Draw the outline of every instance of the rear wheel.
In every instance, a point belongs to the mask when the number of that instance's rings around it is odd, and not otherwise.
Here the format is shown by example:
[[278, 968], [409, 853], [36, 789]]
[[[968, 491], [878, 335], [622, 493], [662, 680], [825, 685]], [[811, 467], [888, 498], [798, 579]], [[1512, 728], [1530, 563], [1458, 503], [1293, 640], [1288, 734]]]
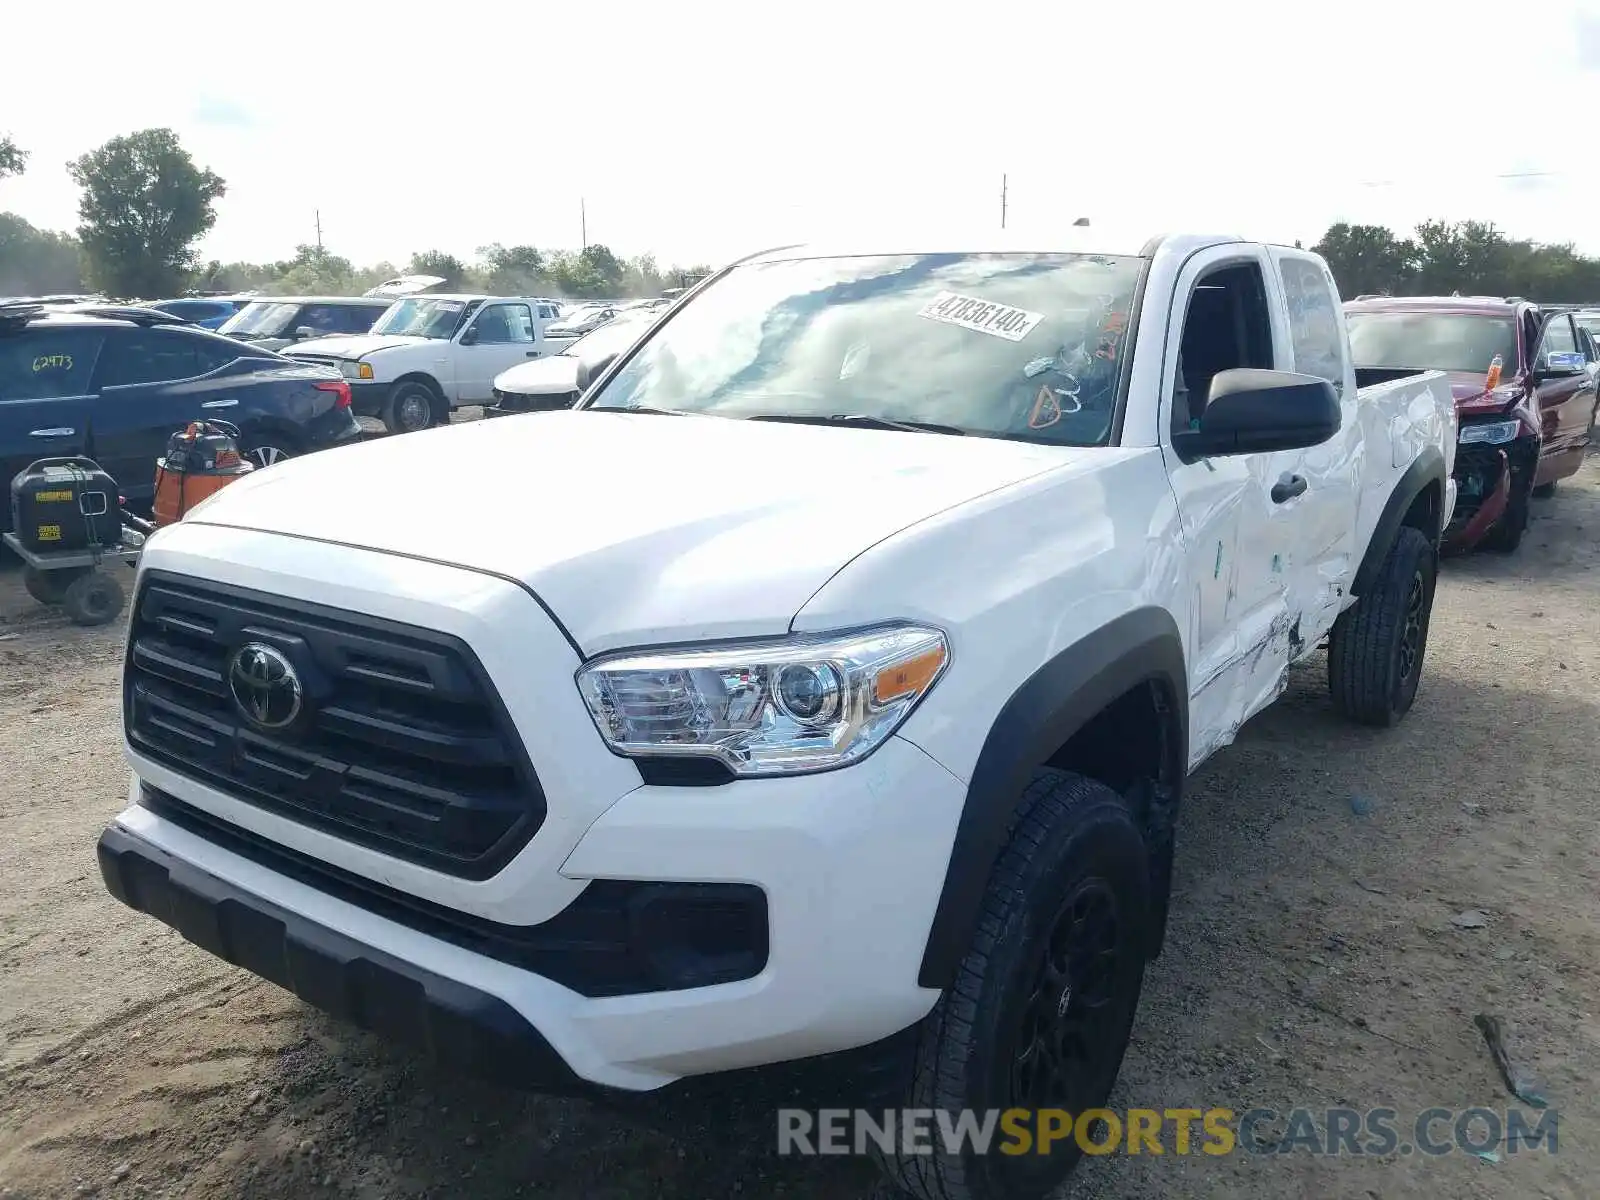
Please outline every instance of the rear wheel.
[[296, 456], [302, 452], [298, 443], [288, 436], [274, 432], [250, 435], [241, 447], [244, 458], [258, 469], [269, 467], [280, 461]]
[[393, 390], [385, 406], [381, 419], [390, 433], [416, 432], [429, 428], [437, 422], [436, 397], [426, 385], [416, 382], [398, 384]]
[[1348, 718], [1366, 725], [1388, 728], [1400, 720], [1413, 704], [1422, 670], [1437, 574], [1437, 554], [1431, 541], [1418, 529], [1402, 526], [1371, 589], [1335, 622], [1328, 645], [1329, 687], [1335, 706]]
[[[920, 1027], [914, 1065], [903, 1103], [910, 1109], [945, 1110], [953, 1123], [963, 1111], [1017, 1108], [1063, 1110], [1073, 1116], [1105, 1105], [1122, 1064], [1140, 994], [1152, 907], [1149, 856], [1125, 800], [1095, 780], [1051, 770], [1036, 777], [1023, 798], [1023, 814], [991, 876], [974, 940], [953, 984]], [[1047, 1150], [1022, 1154], [978, 1153], [970, 1146], [952, 1154], [935, 1131], [932, 1153], [877, 1150], [880, 1164], [895, 1187], [920, 1200], [1041, 1200], [1060, 1185], [1084, 1153], [1073, 1131], [1058, 1128]]]

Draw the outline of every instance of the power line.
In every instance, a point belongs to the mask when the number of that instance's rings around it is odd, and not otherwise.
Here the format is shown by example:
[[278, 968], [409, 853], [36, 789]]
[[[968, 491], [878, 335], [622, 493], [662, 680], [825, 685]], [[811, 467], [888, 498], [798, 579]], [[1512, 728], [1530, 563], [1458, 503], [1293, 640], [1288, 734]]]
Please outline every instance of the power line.
[[[1475, 176], [1452, 173], [1451, 178], [1455, 180], [1476, 178], [1481, 179], [1513, 179], [1559, 177], [1566, 177], [1571, 173], [1563, 171], [1531, 170]], [[1396, 179], [1358, 181], [1357, 186], [1364, 187], [1384, 187], [1413, 182], [1427, 177], [1418, 176], [1407, 179]]]

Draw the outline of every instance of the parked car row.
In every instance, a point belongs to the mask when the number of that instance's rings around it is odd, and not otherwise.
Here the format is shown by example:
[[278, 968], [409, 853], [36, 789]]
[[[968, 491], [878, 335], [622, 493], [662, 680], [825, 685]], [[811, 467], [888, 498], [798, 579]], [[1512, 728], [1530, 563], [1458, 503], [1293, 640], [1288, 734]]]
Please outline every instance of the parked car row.
[[[605, 340], [584, 346], [580, 357], [566, 352], [591, 336], [550, 338], [547, 330], [571, 311], [571, 304], [554, 298], [443, 294], [432, 290], [445, 281], [424, 275], [386, 281], [362, 296], [200, 296], [124, 305], [96, 296], [57, 296], [0, 301], [0, 481], [39, 458], [83, 455], [97, 459], [116, 478], [135, 511], [150, 500], [156, 463], [169, 435], [194, 420], [223, 418], [241, 427], [245, 454], [259, 467], [360, 436], [359, 414], [380, 417], [391, 432], [413, 432], [443, 421], [459, 405], [476, 404], [501, 411], [493, 381], [509, 368], [546, 358], [557, 360], [546, 383], [526, 392], [565, 406], [606, 361]], [[590, 305], [581, 324], [598, 333], [617, 317], [627, 317], [624, 330], [644, 325], [666, 300]]]
[[1600, 311], [1541, 305], [1520, 297], [1360, 297], [1344, 305], [1352, 353], [1360, 378], [1371, 382], [1427, 368], [1446, 371], [1458, 409], [1459, 431], [1454, 473], [1457, 486], [1456, 512], [1444, 535], [1447, 549], [1480, 547], [1509, 552], [1519, 547], [1529, 522], [1531, 497], [1551, 495], [1559, 482], [1577, 472], [1593, 439], [1598, 405], [1596, 335], [1600, 330]]
[[[359, 438], [362, 429], [351, 410], [351, 388], [337, 370], [255, 349], [157, 310], [92, 304], [59, 311], [35, 305], [0, 305], [0, 478], [8, 481], [31, 462], [46, 457], [86, 456], [96, 461], [113, 477], [132, 508], [146, 507], [154, 493], [155, 465], [170, 435], [196, 420], [218, 418], [235, 424], [242, 432], [242, 450], [258, 466]], [[8, 528], [12, 517], [6, 508], [0, 527]]]

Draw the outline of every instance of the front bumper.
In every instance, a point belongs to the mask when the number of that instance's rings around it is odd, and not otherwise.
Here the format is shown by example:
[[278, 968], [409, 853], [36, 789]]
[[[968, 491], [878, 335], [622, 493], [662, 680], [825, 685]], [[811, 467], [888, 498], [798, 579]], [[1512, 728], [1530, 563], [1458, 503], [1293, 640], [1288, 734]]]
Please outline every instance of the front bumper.
[[423, 1048], [437, 1059], [513, 1085], [555, 1092], [579, 1092], [583, 1087], [547, 1041], [510, 1005], [487, 993], [402, 960], [272, 904], [186, 862], [115, 825], [104, 832], [97, 847], [98, 864], [107, 888], [116, 899], [169, 925], [202, 949], [275, 983], [320, 1009], [401, 1043]]
[[493, 402], [483, 409], [485, 417], [513, 415], [532, 412], [556, 411], [570, 408], [580, 396], [579, 391], [557, 392], [534, 394], [505, 392], [497, 388], [493, 392]]
[[1458, 445], [1453, 475], [1457, 488], [1456, 502], [1442, 539], [1442, 548], [1448, 552], [1466, 551], [1480, 544], [1496, 526], [1506, 519], [1521, 519], [1512, 509], [1519, 499], [1525, 500], [1539, 462], [1541, 445], [1538, 437], [1525, 434], [1510, 442], [1501, 444], [1473, 443]]
[[[783, 1062], [866, 1046], [906, 1029], [929, 1012], [939, 993], [916, 985], [917, 973], [964, 797], [961, 783], [912, 744], [894, 737], [863, 764], [817, 776], [737, 782], [716, 787], [643, 786], [618, 799], [590, 826], [561, 866], [560, 875], [580, 887], [600, 879], [754, 884], [766, 894], [766, 965], [753, 977], [705, 986], [594, 997], [422, 927], [425, 923], [265, 865], [142, 803], [141, 784], [134, 776], [130, 804], [101, 838], [101, 867], [113, 896], [173, 927], [204, 949], [286, 988], [316, 1007], [460, 1066], [529, 1088], [565, 1092], [591, 1087], [647, 1092], [687, 1077]], [[168, 778], [162, 788], [202, 796], [209, 790]]]

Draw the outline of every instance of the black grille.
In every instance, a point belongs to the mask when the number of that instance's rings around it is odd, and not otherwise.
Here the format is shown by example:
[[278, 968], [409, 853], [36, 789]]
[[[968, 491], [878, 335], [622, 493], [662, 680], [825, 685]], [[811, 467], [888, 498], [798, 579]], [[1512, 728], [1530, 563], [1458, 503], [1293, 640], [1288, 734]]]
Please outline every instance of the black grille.
[[[545, 817], [545, 800], [535, 773], [485, 672], [466, 644], [446, 634], [223, 585], [150, 571], [135, 600], [124, 679], [124, 719], [131, 744], [151, 759], [234, 797], [382, 852], [457, 876], [479, 880], [492, 875], [532, 838]], [[226, 677], [233, 652], [250, 641], [275, 647], [293, 666], [304, 688], [304, 712], [287, 730], [265, 730], [244, 718]]]

